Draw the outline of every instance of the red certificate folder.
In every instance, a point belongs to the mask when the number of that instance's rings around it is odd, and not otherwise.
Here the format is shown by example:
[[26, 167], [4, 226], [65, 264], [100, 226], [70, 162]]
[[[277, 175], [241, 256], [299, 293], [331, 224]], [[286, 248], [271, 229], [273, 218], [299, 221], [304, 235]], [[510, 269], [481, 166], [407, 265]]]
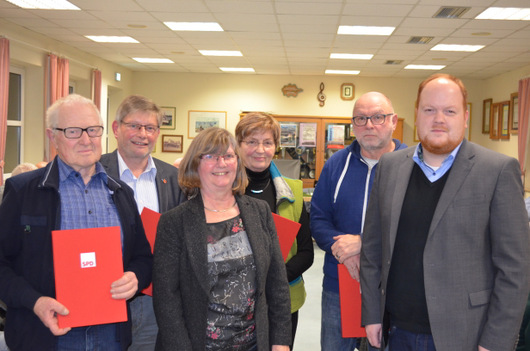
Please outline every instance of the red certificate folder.
[[353, 337], [366, 337], [366, 333], [364, 327], [361, 326], [361, 300], [360, 285], [356, 280], [352, 278], [347, 269], [343, 264], [338, 264], [338, 270], [339, 290], [341, 314], [342, 337], [346, 338]]
[[[146, 207], [144, 207], [141, 214], [141, 218], [146, 236], [150, 244], [152, 252], [153, 252], [156, 237], [157, 227], [161, 214]], [[141, 291], [147, 295], [152, 296], [152, 282], [148, 287]]]
[[103, 227], [98, 228], [52, 231], [52, 238], [55, 276], [56, 299], [68, 308], [69, 312], [67, 316], [58, 315], [58, 323], [60, 328], [86, 326], [127, 321], [126, 301], [124, 299], [116, 300], [111, 297], [111, 283], [122, 277], [124, 273], [122, 258], [120, 227]]
[[276, 228], [279, 239], [280, 246], [282, 254], [284, 261], [285, 261], [301, 226], [301, 224], [288, 219], [278, 215], [274, 213], [272, 213]]

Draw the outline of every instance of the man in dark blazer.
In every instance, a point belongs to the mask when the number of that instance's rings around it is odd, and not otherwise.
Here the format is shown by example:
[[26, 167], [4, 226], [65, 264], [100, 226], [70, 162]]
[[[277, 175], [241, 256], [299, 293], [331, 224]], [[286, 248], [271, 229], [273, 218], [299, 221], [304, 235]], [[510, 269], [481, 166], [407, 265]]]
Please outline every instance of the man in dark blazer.
[[516, 341], [529, 290], [530, 233], [524, 204], [520, 170], [517, 160], [483, 148], [464, 139], [468, 118], [466, 89], [457, 77], [442, 74], [431, 76], [420, 84], [416, 106], [417, 117], [416, 125], [420, 142], [418, 146], [386, 154], [380, 160], [368, 207], [361, 256], [362, 319], [370, 344], [383, 348], [383, 334], [389, 333], [389, 346], [391, 351], [416, 350], [414, 343], [419, 342], [427, 346], [424, 350], [452, 351], [491, 350], [513, 350]]
[[[102, 156], [100, 161], [109, 175], [119, 178], [133, 189], [139, 213], [146, 207], [157, 212], [163, 213], [175, 207], [185, 199], [184, 194], [180, 190], [178, 183], [178, 170], [173, 166], [155, 158], [150, 155], [155, 145], [160, 132], [159, 128], [162, 120], [162, 111], [154, 102], [142, 96], [132, 95], [122, 101], [117, 111], [115, 120], [111, 126], [118, 143], [118, 149], [111, 153]], [[151, 296], [140, 294], [131, 301], [131, 310], [133, 326], [133, 342], [128, 351], [150, 351], [154, 350], [158, 330], [154, 313]]]

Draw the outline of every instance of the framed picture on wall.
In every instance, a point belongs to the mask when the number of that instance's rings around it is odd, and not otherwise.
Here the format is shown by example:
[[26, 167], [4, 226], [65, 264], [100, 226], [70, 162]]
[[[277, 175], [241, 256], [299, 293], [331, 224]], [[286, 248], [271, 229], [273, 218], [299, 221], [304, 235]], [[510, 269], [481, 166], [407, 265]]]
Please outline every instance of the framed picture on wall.
[[510, 133], [513, 134], [517, 134], [518, 132], [518, 92], [511, 94], [510, 99], [509, 123]]
[[345, 83], [341, 85], [341, 99], [344, 100], [353, 100], [355, 95], [355, 88], [353, 84], [354, 83]]
[[225, 111], [207, 111], [189, 110], [188, 113], [188, 138], [192, 139], [200, 132], [205, 129], [213, 127], [226, 128], [226, 124], [227, 114]]
[[500, 103], [493, 103], [491, 108], [490, 125], [490, 139], [495, 140], [499, 139], [499, 117]]
[[500, 103], [499, 114], [499, 139], [510, 139], [509, 119], [510, 105], [510, 101], [505, 101]]
[[183, 151], [183, 136], [181, 135], [162, 135], [162, 152], [171, 152], [182, 153]]
[[482, 133], [485, 134], [489, 134], [490, 132], [490, 126], [492, 107], [492, 98], [483, 100], [483, 108], [482, 129]]
[[162, 122], [160, 129], [167, 129], [171, 130], [175, 129], [176, 123], [175, 125], [176, 112], [176, 108], [174, 107], [160, 107], [163, 113]]

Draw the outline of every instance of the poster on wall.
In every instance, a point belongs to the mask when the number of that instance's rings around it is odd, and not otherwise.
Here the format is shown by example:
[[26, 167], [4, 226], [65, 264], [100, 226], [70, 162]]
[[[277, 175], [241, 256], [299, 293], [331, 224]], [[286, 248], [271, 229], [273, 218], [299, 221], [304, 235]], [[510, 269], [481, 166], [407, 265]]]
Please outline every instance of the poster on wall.
[[205, 111], [190, 110], [188, 113], [188, 138], [191, 139], [195, 137], [198, 133], [205, 129], [213, 127], [226, 128], [226, 123], [227, 115], [225, 111]]
[[296, 142], [298, 125], [297, 124], [289, 123], [280, 123], [281, 134], [280, 137], [280, 147], [297, 147]]
[[344, 145], [345, 137], [345, 125], [330, 125], [328, 126], [327, 143], [329, 144], [340, 145]]
[[300, 146], [305, 147], [316, 147], [317, 125], [317, 123], [300, 123]]

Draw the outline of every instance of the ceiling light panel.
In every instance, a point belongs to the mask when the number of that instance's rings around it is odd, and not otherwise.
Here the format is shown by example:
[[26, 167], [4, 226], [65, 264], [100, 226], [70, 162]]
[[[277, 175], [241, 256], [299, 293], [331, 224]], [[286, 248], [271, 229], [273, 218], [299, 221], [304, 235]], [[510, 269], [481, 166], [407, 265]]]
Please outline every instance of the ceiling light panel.
[[218, 31], [224, 31], [222, 27], [218, 23], [214, 22], [164, 22], [164, 24], [172, 30], [177, 31], [207, 31], [211, 32]]
[[105, 43], [139, 43], [137, 40], [131, 37], [127, 36], [98, 36], [86, 35], [85, 37], [96, 42]]
[[327, 69], [326, 71], [325, 69], [325, 74], [331, 74], [348, 75], [357, 75], [361, 72], [358, 70], [335, 70]]
[[417, 65], [411, 64], [404, 67], [406, 69], [426, 70], [440, 70], [446, 67], [445, 65]]
[[430, 49], [432, 51], [448, 51], [467, 52], [475, 52], [485, 47], [484, 45], [470, 45], [450, 44], [439, 44]]
[[174, 63], [173, 61], [168, 59], [162, 58], [139, 58], [137, 57], [132, 59], [134, 60], [141, 63]]
[[510, 8], [490, 7], [474, 18], [477, 19], [503, 20], [530, 20], [530, 8]]
[[80, 10], [80, 8], [65, 0], [6, 0], [13, 4], [22, 8], [29, 9], [37, 9], [58, 10]]
[[331, 59], [346, 59], [365, 60], [369, 60], [373, 58], [373, 54], [355, 54], [335, 53], [331, 53], [330, 56]]
[[220, 70], [226, 72], [254, 72], [256, 71], [252, 68], [245, 68], [227, 67], [219, 67]]
[[198, 50], [202, 55], [207, 56], [231, 56], [229, 57], [243, 56], [241, 52], [239, 51], [219, 50]]
[[396, 27], [390, 27], [368, 26], [351, 26], [341, 25], [338, 29], [337, 34], [348, 35], [378, 35], [387, 36], [391, 35], [395, 28]]

